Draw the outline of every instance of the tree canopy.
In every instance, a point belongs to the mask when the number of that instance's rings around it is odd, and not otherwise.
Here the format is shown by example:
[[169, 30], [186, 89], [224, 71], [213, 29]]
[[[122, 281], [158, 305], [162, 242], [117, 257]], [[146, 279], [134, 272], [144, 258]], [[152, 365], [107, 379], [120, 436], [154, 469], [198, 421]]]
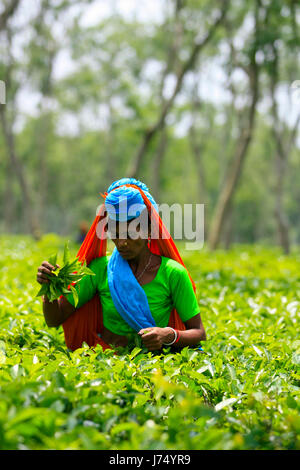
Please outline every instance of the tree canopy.
[[113, 180], [127, 176], [137, 177], [146, 183], [159, 203], [205, 203], [205, 237], [211, 248], [236, 242], [247, 243], [257, 242], [279, 243], [287, 253], [300, 240], [299, 201], [300, 144], [299, 139], [299, 92], [293, 85], [299, 78], [299, 5], [293, 0], [214, 1], [170, 0], [160, 4], [160, 15], [145, 15], [145, 5], [137, 2], [133, 11], [124, 14], [119, 2], [112, 2], [108, 13], [103, 13], [104, 1], [43, 0], [39, 2], [6, 0], [0, 10], [0, 78], [6, 84], [6, 104], [0, 104], [1, 129], [0, 138], [0, 231], [5, 232], [29, 232], [36, 236], [49, 231], [65, 234], [76, 231], [80, 220], [92, 221], [101, 196]]

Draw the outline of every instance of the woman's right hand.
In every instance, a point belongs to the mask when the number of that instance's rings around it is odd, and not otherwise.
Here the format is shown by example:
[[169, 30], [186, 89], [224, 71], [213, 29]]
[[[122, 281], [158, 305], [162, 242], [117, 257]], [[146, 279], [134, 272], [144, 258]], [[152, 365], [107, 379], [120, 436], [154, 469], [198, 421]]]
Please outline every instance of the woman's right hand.
[[39, 266], [37, 276], [37, 282], [41, 284], [50, 282], [47, 276], [52, 275], [52, 271], [54, 271], [58, 268], [60, 267], [60, 266], [56, 264], [56, 267], [55, 267], [48, 262], [46, 261], [45, 261]]

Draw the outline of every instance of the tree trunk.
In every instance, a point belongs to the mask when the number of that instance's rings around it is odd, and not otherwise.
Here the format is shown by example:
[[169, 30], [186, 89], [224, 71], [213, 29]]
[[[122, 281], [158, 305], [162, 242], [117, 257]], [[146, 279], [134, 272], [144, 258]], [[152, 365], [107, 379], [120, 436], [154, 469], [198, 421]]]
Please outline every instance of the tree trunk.
[[297, 119], [295, 125], [290, 134], [289, 142], [286, 143], [280, 123], [277, 104], [275, 95], [276, 85], [278, 81], [278, 62], [279, 60], [278, 51], [276, 46], [273, 42], [272, 47], [274, 57], [270, 78], [270, 87], [272, 103], [272, 115], [273, 121], [272, 130], [276, 146], [275, 169], [276, 173], [275, 192], [275, 208], [274, 212], [277, 224], [277, 231], [278, 241], [282, 248], [284, 253], [288, 255], [290, 251], [289, 228], [288, 219], [284, 209], [283, 199], [284, 193], [284, 182], [288, 161], [288, 157], [295, 139], [300, 117], [300, 113]]
[[203, 162], [203, 153], [205, 149], [205, 143], [209, 136], [206, 134], [204, 138], [203, 135], [198, 135], [197, 127], [196, 123], [197, 119], [197, 115], [201, 108], [201, 104], [199, 99], [197, 89], [199, 81], [197, 75], [194, 86], [192, 94], [192, 104], [191, 102], [192, 110], [191, 114], [192, 116], [192, 122], [189, 129], [189, 141], [196, 168], [198, 185], [197, 186], [197, 203], [206, 203], [206, 183], [205, 172]]
[[13, 15], [19, 4], [20, 0], [11, 0], [11, 1], [3, 12], [0, 16], [0, 31], [5, 29], [8, 19]]
[[7, 150], [7, 153], [11, 163], [11, 167], [13, 168], [20, 185], [22, 196], [22, 200], [24, 209], [24, 213], [27, 220], [30, 232], [37, 240], [40, 236], [39, 225], [34, 212], [28, 183], [24, 171], [23, 166], [16, 153], [15, 148], [14, 138], [12, 130], [8, 128], [5, 112], [4, 105], [0, 105], [0, 117], [3, 133], [4, 138]]
[[[16, 152], [14, 137], [12, 126], [8, 122], [6, 110], [6, 105], [0, 103], [0, 120], [7, 152], [7, 156], [10, 168], [15, 174], [21, 188], [22, 200], [25, 218], [27, 222], [31, 234], [37, 239], [40, 237], [39, 225], [34, 212], [28, 182], [21, 162]], [[6, 74], [5, 79], [7, 96], [11, 90], [11, 78], [13, 71], [12, 65], [14, 60], [11, 54], [12, 41], [11, 40], [11, 31], [8, 25], [8, 21], [13, 15], [19, 3], [19, 0], [12, 0], [0, 17], [0, 31], [5, 30], [7, 42], [7, 51], [10, 61], [5, 70]], [[12, 189], [7, 187], [6, 194], [10, 198], [11, 190]], [[13, 99], [9, 100], [12, 104]]]
[[154, 197], [158, 202], [160, 198], [161, 182], [161, 168], [163, 159], [167, 145], [168, 137], [167, 133], [167, 129], [163, 126], [160, 136], [160, 140], [156, 154], [153, 161], [153, 174], [154, 176], [152, 186], [152, 191]]
[[220, 240], [224, 222], [226, 218], [241, 176], [243, 166], [253, 134], [255, 119], [255, 113], [258, 96], [258, 80], [259, 70], [255, 58], [255, 53], [253, 53], [251, 59], [249, 71], [249, 76], [251, 95], [251, 104], [248, 113], [248, 122], [246, 128], [242, 129], [237, 144], [235, 154], [232, 160], [232, 164], [229, 166], [226, 179], [220, 193], [213, 216], [209, 234], [208, 243], [211, 250], [216, 249]]
[[210, 249], [215, 250], [220, 240], [223, 224], [227, 216], [230, 204], [233, 198], [239, 180], [242, 172], [242, 168], [247, 154], [248, 149], [252, 136], [254, 122], [254, 118], [252, 123], [247, 130], [244, 130], [239, 140], [233, 162], [228, 172], [226, 180], [219, 197], [214, 214], [209, 234], [209, 239], [208, 241]]
[[[163, 94], [166, 77], [170, 72], [180, 68], [179, 51], [182, 43], [183, 31], [183, 27], [179, 17], [181, 9], [184, 7], [184, 0], [176, 0], [174, 19], [174, 31], [172, 41], [169, 49], [165, 68], [161, 80], [159, 93], [162, 109], [165, 105], [166, 101], [164, 98]], [[153, 194], [157, 201], [160, 199], [161, 179], [161, 168], [164, 156], [167, 146], [167, 130], [164, 121], [160, 131], [160, 138], [156, 154], [154, 155], [152, 172], [153, 176], [152, 181], [152, 188]]]
[[274, 118], [273, 132], [275, 139], [277, 149], [276, 153], [275, 162], [276, 179], [275, 186], [275, 216], [277, 223], [277, 227], [278, 241], [286, 255], [290, 252], [289, 229], [288, 220], [284, 210], [283, 203], [284, 182], [287, 166], [287, 161], [288, 155], [283, 143], [283, 141], [278, 128], [278, 121], [277, 106], [274, 93], [275, 89], [272, 89], [273, 109], [273, 120]]
[[283, 184], [287, 161], [286, 160], [286, 155], [283, 159], [277, 151], [276, 162], [276, 182], [275, 189], [276, 195], [275, 202], [276, 200], [275, 209], [275, 215], [277, 223], [278, 240], [285, 254], [289, 254], [290, 250], [289, 231], [289, 226], [287, 218], [283, 208]]

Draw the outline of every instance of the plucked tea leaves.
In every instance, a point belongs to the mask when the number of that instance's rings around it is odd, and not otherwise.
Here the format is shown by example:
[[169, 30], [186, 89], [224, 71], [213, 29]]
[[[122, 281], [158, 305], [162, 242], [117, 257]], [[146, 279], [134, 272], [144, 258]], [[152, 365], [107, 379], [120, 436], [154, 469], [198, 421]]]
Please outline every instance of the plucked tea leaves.
[[[52, 271], [51, 276], [47, 276], [50, 282], [43, 284], [36, 296], [46, 295], [50, 302], [52, 302], [57, 299], [63, 294], [72, 293], [74, 299], [75, 307], [78, 305], [78, 294], [76, 290], [73, 286], [85, 276], [88, 275], [95, 275], [92, 270], [87, 267], [85, 263], [81, 263], [77, 258], [70, 262], [70, 257], [69, 242], [66, 242], [64, 249], [63, 260], [63, 266], [56, 272]], [[57, 262], [57, 254], [55, 254], [50, 256], [49, 260], [48, 260], [51, 265], [56, 266]]]

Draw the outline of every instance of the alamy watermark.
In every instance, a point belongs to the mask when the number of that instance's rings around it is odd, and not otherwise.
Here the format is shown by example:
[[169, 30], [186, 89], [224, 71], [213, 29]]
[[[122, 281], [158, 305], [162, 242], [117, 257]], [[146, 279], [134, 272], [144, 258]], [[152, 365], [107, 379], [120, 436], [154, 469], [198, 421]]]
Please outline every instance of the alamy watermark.
[[6, 104], [6, 86], [4, 81], [0, 80], [0, 104]]
[[[152, 206], [150, 215], [143, 205], [139, 204], [134, 204], [127, 208], [127, 199], [125, 198], [118, 204], [118, 214], [114, 205], [106, 204], [102, 204], [97, 209], [96, 214], [102, 216], [96, 228], [98, 238], [123, 239], [129, 238], [134, 240], [139, 238], [150, 239], [171, 239], [185, 241], [185, 250], [199, 250], [203, 248], [204, 244], [204, 204], [180, 204], [176, 203], [171, 205], [165, 204], [157, 205], [158, 211]], [[158, 213], [161, 219], [162, 224], [160, 224]], [[172, 228], [172, 236], [170, 233]]]

